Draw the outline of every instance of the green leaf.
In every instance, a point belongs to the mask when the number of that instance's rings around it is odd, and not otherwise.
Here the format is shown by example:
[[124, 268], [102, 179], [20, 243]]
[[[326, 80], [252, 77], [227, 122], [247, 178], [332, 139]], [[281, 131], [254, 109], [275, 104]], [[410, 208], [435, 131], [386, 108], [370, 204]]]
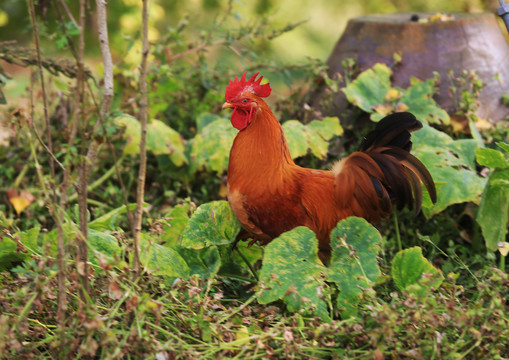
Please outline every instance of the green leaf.
[[489, 180], [483, 195], [479, 208], [476, 219], [481, 229], [484, 238], [486, 242], [486, 247], [491, 251], [496, 251], [498, 248], [498, 243], [505, 241], [508, 230], [509, 202], [509, 169], [498, 170], [497, 168], [490, 176]]
[[[147, 126], [147, 133], [146, 142], [147, 150], [156, 155], [167, 154], [176, 166], [181, 166], [185, 163], [187, 163], [187, 159], [184, 153], [185, 148], [185, 144], [180, 134], [162, 122], [154, 119]], [[130, 155], [138, 154], [141, 135], [141, 124], [135, 117], [124, 114], [113, 119], [117, 125], [125, 127], [124, 137], [127, 141], [124, 151], [125, 154]]]
[[480, 165], [492, 168], [497, 168], [504, 169], [509, 167], [509, 161], [507, 160], [502, 152], [494, 149], [486, 148], [476, 149], [477, 161]]
[[343, 129], [338, 118], [336, 117], [326, 117], [321, 120], [314, 120], [310, 122], [307, 126], [308, 128], [313, 130], [326, 140], [330, 140], [334, 136], [338, 136], [343, 134]]
[[424, 293], [431, 287], [438, 288], [442, 282], [444, 278], [441, 271], [433, 266], [422, 254], [422, 249], [417, 246], [399, 251], [394, 257], [392, 267], [392, 276], [397, 287], [402, 291]]
[[502, 142], [497, 142], [496, 144], [506, 152], [509, 153], [509, 144]]
[[261, 260], [263, 256], [263, 252], [262, 248], [258, 244], [254, 244], [250, 247], [248, 241], [239, 241], [237, 244], [233, 254], [235, 259], [236, 263], [246, 266], [244, 259], [238, 253], [241, 252], [245, 259], [253, 266], [257, 261]]
[[177, 166], [181, 166], [185, 163], [187, 163], [187, 159], [184, 153], [185, 148], [184, 141], [180, 134], [161, 121], [153, 119], [147, 126], [147, 150], [152, 152], [155, 155], [168, 154], [173, 163]]
[[40, 227], [38, 226], [26, 231], [18, 232], [13, 235], [14, 238], [18, 238], [22, 247], [18, 248], [17, 242], [6, 236], [0, 238], [0, 271], [5, 271], [9, 269], [17, 263], [25, 260], [30, 257], [30, 253], [35, 253], [40, 254], [40, 247], [38, 243], [38, 240], [40, 232]]
[[233, 213], [227, 201], [214, 201], [200, 206], [192, 216], [185, 228], [181, 236], [182, 246], [187, 248], [200, 249], [213, 245], [219, 245], [232, 243], [235, 239], [240, 230], [240, 225]]
[[160, 239], [164, 242], [166, 247], [174, 247], [180, 244], [180, 237], [188, 222], [192, 211], [192, 207], [190, 203], [183, 204], [177, 205], [170, 210], [166, 216], [170, 219], [163, 225], [163, 231]]
[[226, 169], [228, 165], [229, 155], [234, 139], [238, 131], [232, 127], [229, 120], [222, 118], [218, 119], [206, 125], [199, 134], [196, 135], [192, 141], [190, 157], [191, 157], [190, 172], [193, 173], [200, 170], [206, 170], [213, 171], [219, 174], [223, 173]]
[[322, 298], [322, 294], [326, 286], [324, 279], [325, 268], [318, 258], [318, 242], [313, 231], [305, 227], [298, 227], [281, 235], [266, 246], [262, 268], [260, 273], [261, 291], [258, 301], [262, 304], [266, 304], [281, 299], [286, 303], [289, 311], [307, 310], [327, 321], [330, 320], [326, 304]]
[[[89, 223], [89, 228], [100, 231], [109, 230], [113, 231], [116, 230], [119, 224], [119, 216], [127, 213], [127, 209], [125, 205], [122, 206], [111, 211], [97, 218]], [[129, 204], [129, 209], [132, 213], [136, 208], [137, 204]], [[146, 207], [150, 204], [144, 203], [143, 207]]]
[[381, 275], [377, 261], [377, 257], [381, 248], [382, 239], [378, 231], [364, 219], [356, 217], [349, 217], [338, 224], [331, 232], [331, 244], [332, 252], [331, 263], [328, 270], [328, 279], [333, 282], [337, 283], [340, 292], [337, 299], [338, 308], [342, 309], [345, 317], [355, 316], [359, 304], [365, 291], [371, 289], [377, 278]]
[[442, 211], [450, 205], [465, 202], [479, 203], [487, 180], [479, 176], [475, 170], [475, 152], [481, 145], [476, 140], [466, 139], [455, 141], [446, 134], [423, 123], [423, 128], [413, 133], [412, 139], [414, 144], [413, 154], [425, 165], [430, 172], [437, 187], [437, 203], [433, 205], [425, 196], [422, 209], [425, 216], [429, 217]]
[[446, 125], [450, 123], [450, 118], [447, 112], [439, 107], [432, 97], [435, 91], [435, 79], [430, 79], [423, 81], [413, 78], [411, 80], [411, 86], [405, 90], [399, 102], [400, 102], [408, 106], [408, 111], [413, 113], [417, 119], [427, 123], [445, 124]]
[[385, 64], [377, 63], [370, 69], [363, 72], [353, 81], [346, 87], [342, 89], [346, 96], [349, 102], [366, 112], [371, 113], [373, 112], [373, 107], [379, 104], [384, 104], [386, 95], [391, 88], [390, 78], [393, 72]]
[[343, 131], [343, 130], [339, 123], [339, 119], [334, 117], [329, 117], [322, 120], [314, 120], [307, 125], [304, 125], [296, 120], [290, 120], [285, 122], [282, 126], [288, 145], [290, 153], [293, 159], [306, 155], [310, 151], [315, 156], [322, 159], [326, 157], [328, 150], [329, 143], [328, 142], [333, 136], [340, 135]]
[[89, 228], [88, 232], [89, 258], [93, 264], [98, 265], [98, 257], [100, 253], [106, 257], [107, 259], [112, 260], [116, 258], [120, 258], [121, 254], [121, 249], [116, 238], [110, 234], [102, 231], [98, 231], [94, 229]]
[[214, 246], [198, 250], [179, 247], [175, 249], [185, 260], [189, 268], [189, 275], [191, 276], [196, 274], [202, 279], [212, 278], [216, 276], [219, 271], [221, 264], [221, 260], [218, 248]]
[[185, 278], [189, 277], [190, 269], [186, 262], [176, 250], [162, 246], [153, 242], [147, 234], [143, 234], [140, 238], [140, 245], [141, 249], [140, 254], [140, 262], [148, 272], [157, 275], [162, 275], [168, 277], [170, 281], [177, 277]]
[[308, 151], [309, 147], [305, 126], [297, 120], [287, 120], [282, 126], [292, 158], [297, 158], [306, 155]]

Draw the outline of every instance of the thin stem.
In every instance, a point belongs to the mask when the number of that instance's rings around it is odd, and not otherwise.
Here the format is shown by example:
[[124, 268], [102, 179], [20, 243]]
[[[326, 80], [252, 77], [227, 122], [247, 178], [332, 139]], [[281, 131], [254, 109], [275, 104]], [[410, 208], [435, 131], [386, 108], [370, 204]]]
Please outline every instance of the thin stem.
[[255, 270], [251, 264], [245, 256], [240, 250], [238, 247], [235, 247], [235, 249], [246, 264], [248, 267], [250, 271], [257, 281], [259, 282], [259, 278]]
[[148, 32], [148, 0], [143, 0], [142, 21], [142, 52], [140, 76], [140, 94], [141, 92], [140, 107], [141, 135], [140, 144], [140, 164], [138, 177], [137, 196], [137, 205], [135, 215], [135, 222], [133, 231], [134, 249], [133, 264], [134, 270], [133, 274], [135, 279], [138, 277], [140, 269], [140, 261], [139, 257], [140, 245], [139, 246], [142, 220], [144, 196], [144, 192], [146, 173], [146, 140], [148, 116], [147, 76], [147, 59], [149, 51]]
[[[50, 186], [52, 194], [52, 200], [49, 205], [50, 211], [55, 221], [57, 228], [57, 247], [58, 285], [58, 295], [57, 320], [60, 334], [62, 335], [62, 339], [60, 343], [60, 349], [62, 353], [65, 346], [65, 341], [63, 336], [65, 333], [65, 318], [67, 306], [65, 283], [65, 251], [63, 230], [61, 222], [61, 209], [57, 205], [57, 198], [55, 181], [56, 177], [55, 172], [55, 161], [65, 171], [62, 165], [55, 157], [53, 153], [53, 146], [51, 136], [50, 122], [48, 112], [48, 104], [43, 72], [42, 59], [39, 42], [39, 36], [34, 4], [33, 0], [29, 0], [28, 5], [34, 36], [34, 42], [36, 49], [39, 74], [40, 78], [43, 101], [44, 116], [46, 128], [47, 146], [42, 142], [34, 125], [33, 126], [34, 132], [43, 146], [50, 155], [50, 171], [51, 177]], [[42, 170], [37, 162], [34, 146], [31, 144], [33, 156], [36, 162], [36, 169], [44, 190], [46, 190], [45, 182], [42, 174]], [[33, 103], [33, 91], [31, 91], [32, 119], [32, 124], [34, 124]]]
[[398, 249], [398, 251], [401, 251], [402, 249], [401, 237], [400, 235], [398, 218], [398, 214], [397, 210], [394, 210], [394, 222], [396, 234], [396, 238]]
[[79, 37], [77, 62], [78, 70], [77, 85], [76, 108], [78, 109], [81, 137], [81, 153], [79, 171], [79, 179], [76, 188], [78, 195], [79, 223], [79, 230], [76, 237], [78, 259], [77, 260], [78, 271], [82, 285], [80, 293], [81, 300], [85, 303], [89, 290], [89, 284], [88, 275], [89, 271], [88, 258], [88, 247], [87, 243], [88, 237], [88, 214], [87, 189], [89, 170], [89, 162], [91, 161], [86, 154], [85, 149], [87, 125], [84, 116], [85, 79], [84, 72], [84, 57], [85, 9], [85, 0], [80, 0], [79, 13], [79, 24], [80, 32]]

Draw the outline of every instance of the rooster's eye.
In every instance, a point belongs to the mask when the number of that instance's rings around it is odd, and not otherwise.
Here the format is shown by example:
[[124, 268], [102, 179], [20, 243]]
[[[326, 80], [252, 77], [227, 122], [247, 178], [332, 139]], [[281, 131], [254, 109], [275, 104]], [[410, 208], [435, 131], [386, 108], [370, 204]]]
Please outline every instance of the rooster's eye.
[[243, 103], [247, 103], [248, 100], [247, 99], [243, 99], [242, 101]]

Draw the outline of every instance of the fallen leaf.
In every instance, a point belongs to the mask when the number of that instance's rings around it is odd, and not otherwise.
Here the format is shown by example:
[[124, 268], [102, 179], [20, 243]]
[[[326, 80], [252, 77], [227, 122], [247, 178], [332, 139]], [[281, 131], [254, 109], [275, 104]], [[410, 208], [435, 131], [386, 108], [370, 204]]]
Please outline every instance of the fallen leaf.
[[502, 256], [506, 257], [509, 253], [509, 242], [499, 242], [498, 245], [498, 249]]
[[16, 189], [11, 188], [6, 192], [10, 202], [19, 216], [21, 212], [25, 209], [34, 201], [35, 201], [35, 197], [29, 192], [23, 189], [20, 194]]
[[485, 119], [481, 118], [479, 118], [475, 123], [476, 128], [480, 131], [482, 131], [490, 129], [494, 126], [493, 125]]
[[110, 298], [117, 300], [121, 299], [123, 294], [122, 290], [118, 284], [115, 280], [111, 280], [108, 287], [108, 291]]

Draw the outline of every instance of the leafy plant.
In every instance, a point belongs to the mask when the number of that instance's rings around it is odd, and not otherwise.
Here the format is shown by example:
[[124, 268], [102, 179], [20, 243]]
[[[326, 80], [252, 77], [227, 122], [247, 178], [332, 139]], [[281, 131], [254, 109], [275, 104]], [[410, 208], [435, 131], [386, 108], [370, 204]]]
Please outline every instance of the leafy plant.
[[[487, 181], [479, 208], [476, 219], [480, 226], [486, 242], [486, 247], [491, 251], [496, 251], [505, 241], [508, 230], [509, 202], [509, 162], [503, 152], [493, 149], [486, 148], [476, 149], [476, 158], [478, 163], [491, 169], [488, 181]], [[509, 145], [500, 141], [497, 145], [504, 150], [506, 154], [509, 153]]]
[[473, 139], [453, 140], [450, 136], [423, 123], [423, 128], [411, 134], [414, 145], [413, 150], [414, 155], [420, 159], [430, 172], [437, 187], [437, 203], [433, 204], [427, 195], [423, 200], [423, 212], [428, 218], [435, 214], [439, 213], [451, 205], [464, 202], [473, 202], [478, 204], [481, 200], [481, 196], [487, 180], [477, 174], [475, 164], [475, 151], [483, 146]]
[[435, 78], [422, 81], [412, 77], [410, 80], [410, 86], [405, 90], [396, 87], [392, 87], [390, 79], [392, 75], [392, 71], [384, 64], [379, 63], [358, 75], [357, 78], [342, 89], [350, 103], [358, 107], [369, 114], [373, 121], [379, 121], [388, 114], [397, 111], [411, 111], [419, 120], [429, 123], [443, 124], [447, 125], [450, 121], [449, 115], [435, 103], [432, 97], [435, 91], [435, 87], [438, 80], [437, 74]]
[[392, 265], [392, 276], [397, 287], [402, 291], [421, 293], [424, 293], [426, 289], [432, 288], [438, 288], [444, 279], [444, 278], [440, 270], [433, 266], [422, 254], [422, 249], [419, 247], [413, 247], [399, 251], [394, 257]]

